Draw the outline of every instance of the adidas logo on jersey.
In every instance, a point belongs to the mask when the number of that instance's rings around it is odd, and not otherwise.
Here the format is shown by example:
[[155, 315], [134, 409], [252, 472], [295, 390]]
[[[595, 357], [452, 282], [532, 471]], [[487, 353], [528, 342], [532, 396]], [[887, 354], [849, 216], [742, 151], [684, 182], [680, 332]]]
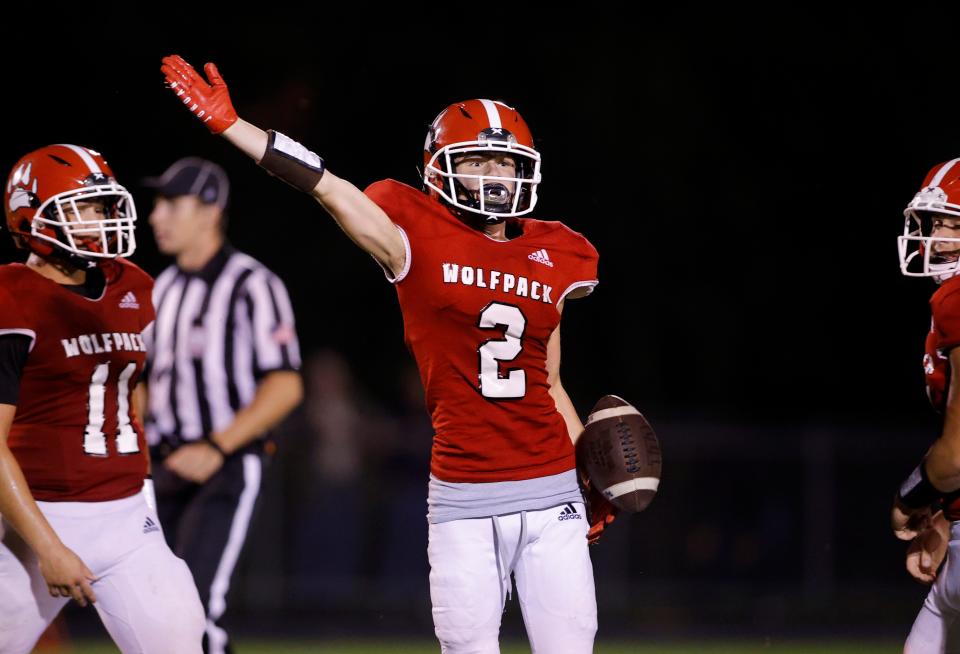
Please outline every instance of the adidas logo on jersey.
[[528, 259], [532, 260], [545, 265], [552, 268], [554, 265], [552, 261], [549, 258], [547, 251], [543, 248], [528, 255]]
[[160, 531], [160, 527], [147, 515], [143, 528], [143, 533], [146, 534], [152, 532]]
[[119, 304], [119, 307], [123, 309], [139, 309], [140, 306], [135, 296], [132, 292], [127, 292]]
[[558, 518], [559, 521], [570, 520], [581, 520], [582, 516], [577, 512], [573, 505], [568, 503], [561, 512]]

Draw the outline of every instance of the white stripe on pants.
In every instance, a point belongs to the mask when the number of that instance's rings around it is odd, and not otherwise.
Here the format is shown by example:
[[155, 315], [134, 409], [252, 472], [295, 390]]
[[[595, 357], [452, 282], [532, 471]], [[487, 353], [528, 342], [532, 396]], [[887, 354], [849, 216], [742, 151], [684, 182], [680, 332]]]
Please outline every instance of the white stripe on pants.
[[262, 472], [262, 464], [259, 453], [248, 453], [243, 455], [243, 465], [244, 485], [230, 529], [229, 536], [211, 586], [209, 600], [209, 611], [206, 629], [210, 654], [223, 654], [228, 640], [226, 632], [216, 624], [226, 611], [226, 598], [231, 577], [244, 544], [255, 504], [260, 488]]

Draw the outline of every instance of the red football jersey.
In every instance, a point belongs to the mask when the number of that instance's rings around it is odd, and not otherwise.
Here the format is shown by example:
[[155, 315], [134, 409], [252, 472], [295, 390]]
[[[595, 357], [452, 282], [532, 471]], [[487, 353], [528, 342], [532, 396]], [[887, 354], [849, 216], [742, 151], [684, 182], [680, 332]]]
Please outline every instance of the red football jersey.
[[517, 222], [523, 234], [506, 242], [496, 241], [458, 219], [444, 204], [393, 179], [374, 183], [365, 191], [403, 231], [409, 246], [408, 268], [399, 275], [396, 286], [405, 325], [405, 341], [417, 361], [435, 434], [430, 469], [438, 479], [453, 482], [489, 482], [527, 479], [560, 473], [574, 467], [574, 450], [564, 422], [548, 389], [546, 364], [547, 342], [561, 320], [556, 305], [573, 290], [579, 295], [588, 294], [597, 283], [597, 252], [583, 236], [556, 222], [522, 219]]
[[[931, 298], [930, 302], [932, 318], [930, 331], [927, 335], [925, 353], [923, 360], [928, 396], [935, 409], [941, 413], [945, 412], [951, 373], [949, 357], [949, 350], [960, 345], [960, 276], [945, 280]], [[947, 518], [951, 520], [960, 520], [960, 495], [952, 493], [945, 500], [944, 511]]]
[[960, 275], [944, 281], [930, 299], [930, 303], [932, 319], [930, 331], [927, 335], [923, 362], [928, 396], [935, 409], [941, 413], [945, 410], [950, 377], [949, 350], [960, 344]]
[[100, 299], [84, 298], [21, 264], [0, 265], [0, 333], [23, 333], [34, 339], [21, 377], [19, 400], [9, 439], [10, 447], [24, 473], [34, 498], [45, 501], [108, 501], [137, 494], [147, 472], [147, 451], [141, 427], [132, 417], [131, 394], [143, 368], [146, 355], [141, 333], [153, 320], [152, 279], [138, 267], [121, 259], [105, 264], [107, 283]]

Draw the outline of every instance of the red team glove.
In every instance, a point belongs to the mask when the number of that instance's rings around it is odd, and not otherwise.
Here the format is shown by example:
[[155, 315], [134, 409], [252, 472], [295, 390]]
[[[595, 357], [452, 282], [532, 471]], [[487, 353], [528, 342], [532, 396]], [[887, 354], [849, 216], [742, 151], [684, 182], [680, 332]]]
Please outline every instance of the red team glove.
[[592, 486], [588, 477], [583, 473], [581, 480], [583, 485], [590, 527], [587, 535], [588, 545], [595, 545], [600, 539], [606, 527], [614, 521], [618, 511], [601, 493]]
[[230, 99], [228, 89], [215, 64], [211, 63], [205, 64], [204, 69], [210, 83], [179, 55], [171, 55], [163, 58], [161, 70], [165, 76], [168, 87], [177, 94], [182, 101], [207, 127], [214, 134], [220, 134], [236, 122], [238, 117]]

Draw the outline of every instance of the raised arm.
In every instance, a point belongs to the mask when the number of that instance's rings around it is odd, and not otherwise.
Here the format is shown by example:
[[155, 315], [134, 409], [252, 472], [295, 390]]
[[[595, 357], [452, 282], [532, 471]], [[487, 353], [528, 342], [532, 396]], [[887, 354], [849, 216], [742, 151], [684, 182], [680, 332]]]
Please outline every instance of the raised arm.
[[327, 170], [322, 159], [296, 142], [277, 132], [267, 132], [239, 118], [232, 105], [227, 86], [213, 63], [206, 63], [204, 70], [209, 82], [186, 61], [176, 54], [164, 58], [161, 68], [169, 87], [189, 110], [202, 121], [212, 133], [221, 135], [271, 173], [312, 196], [323, 206], [352, 241], [379, 261], [395, 275], [399, 275], [405, 265], [406, 251], [400, 232], [384, 211], [353, 184], [334, 175]]

